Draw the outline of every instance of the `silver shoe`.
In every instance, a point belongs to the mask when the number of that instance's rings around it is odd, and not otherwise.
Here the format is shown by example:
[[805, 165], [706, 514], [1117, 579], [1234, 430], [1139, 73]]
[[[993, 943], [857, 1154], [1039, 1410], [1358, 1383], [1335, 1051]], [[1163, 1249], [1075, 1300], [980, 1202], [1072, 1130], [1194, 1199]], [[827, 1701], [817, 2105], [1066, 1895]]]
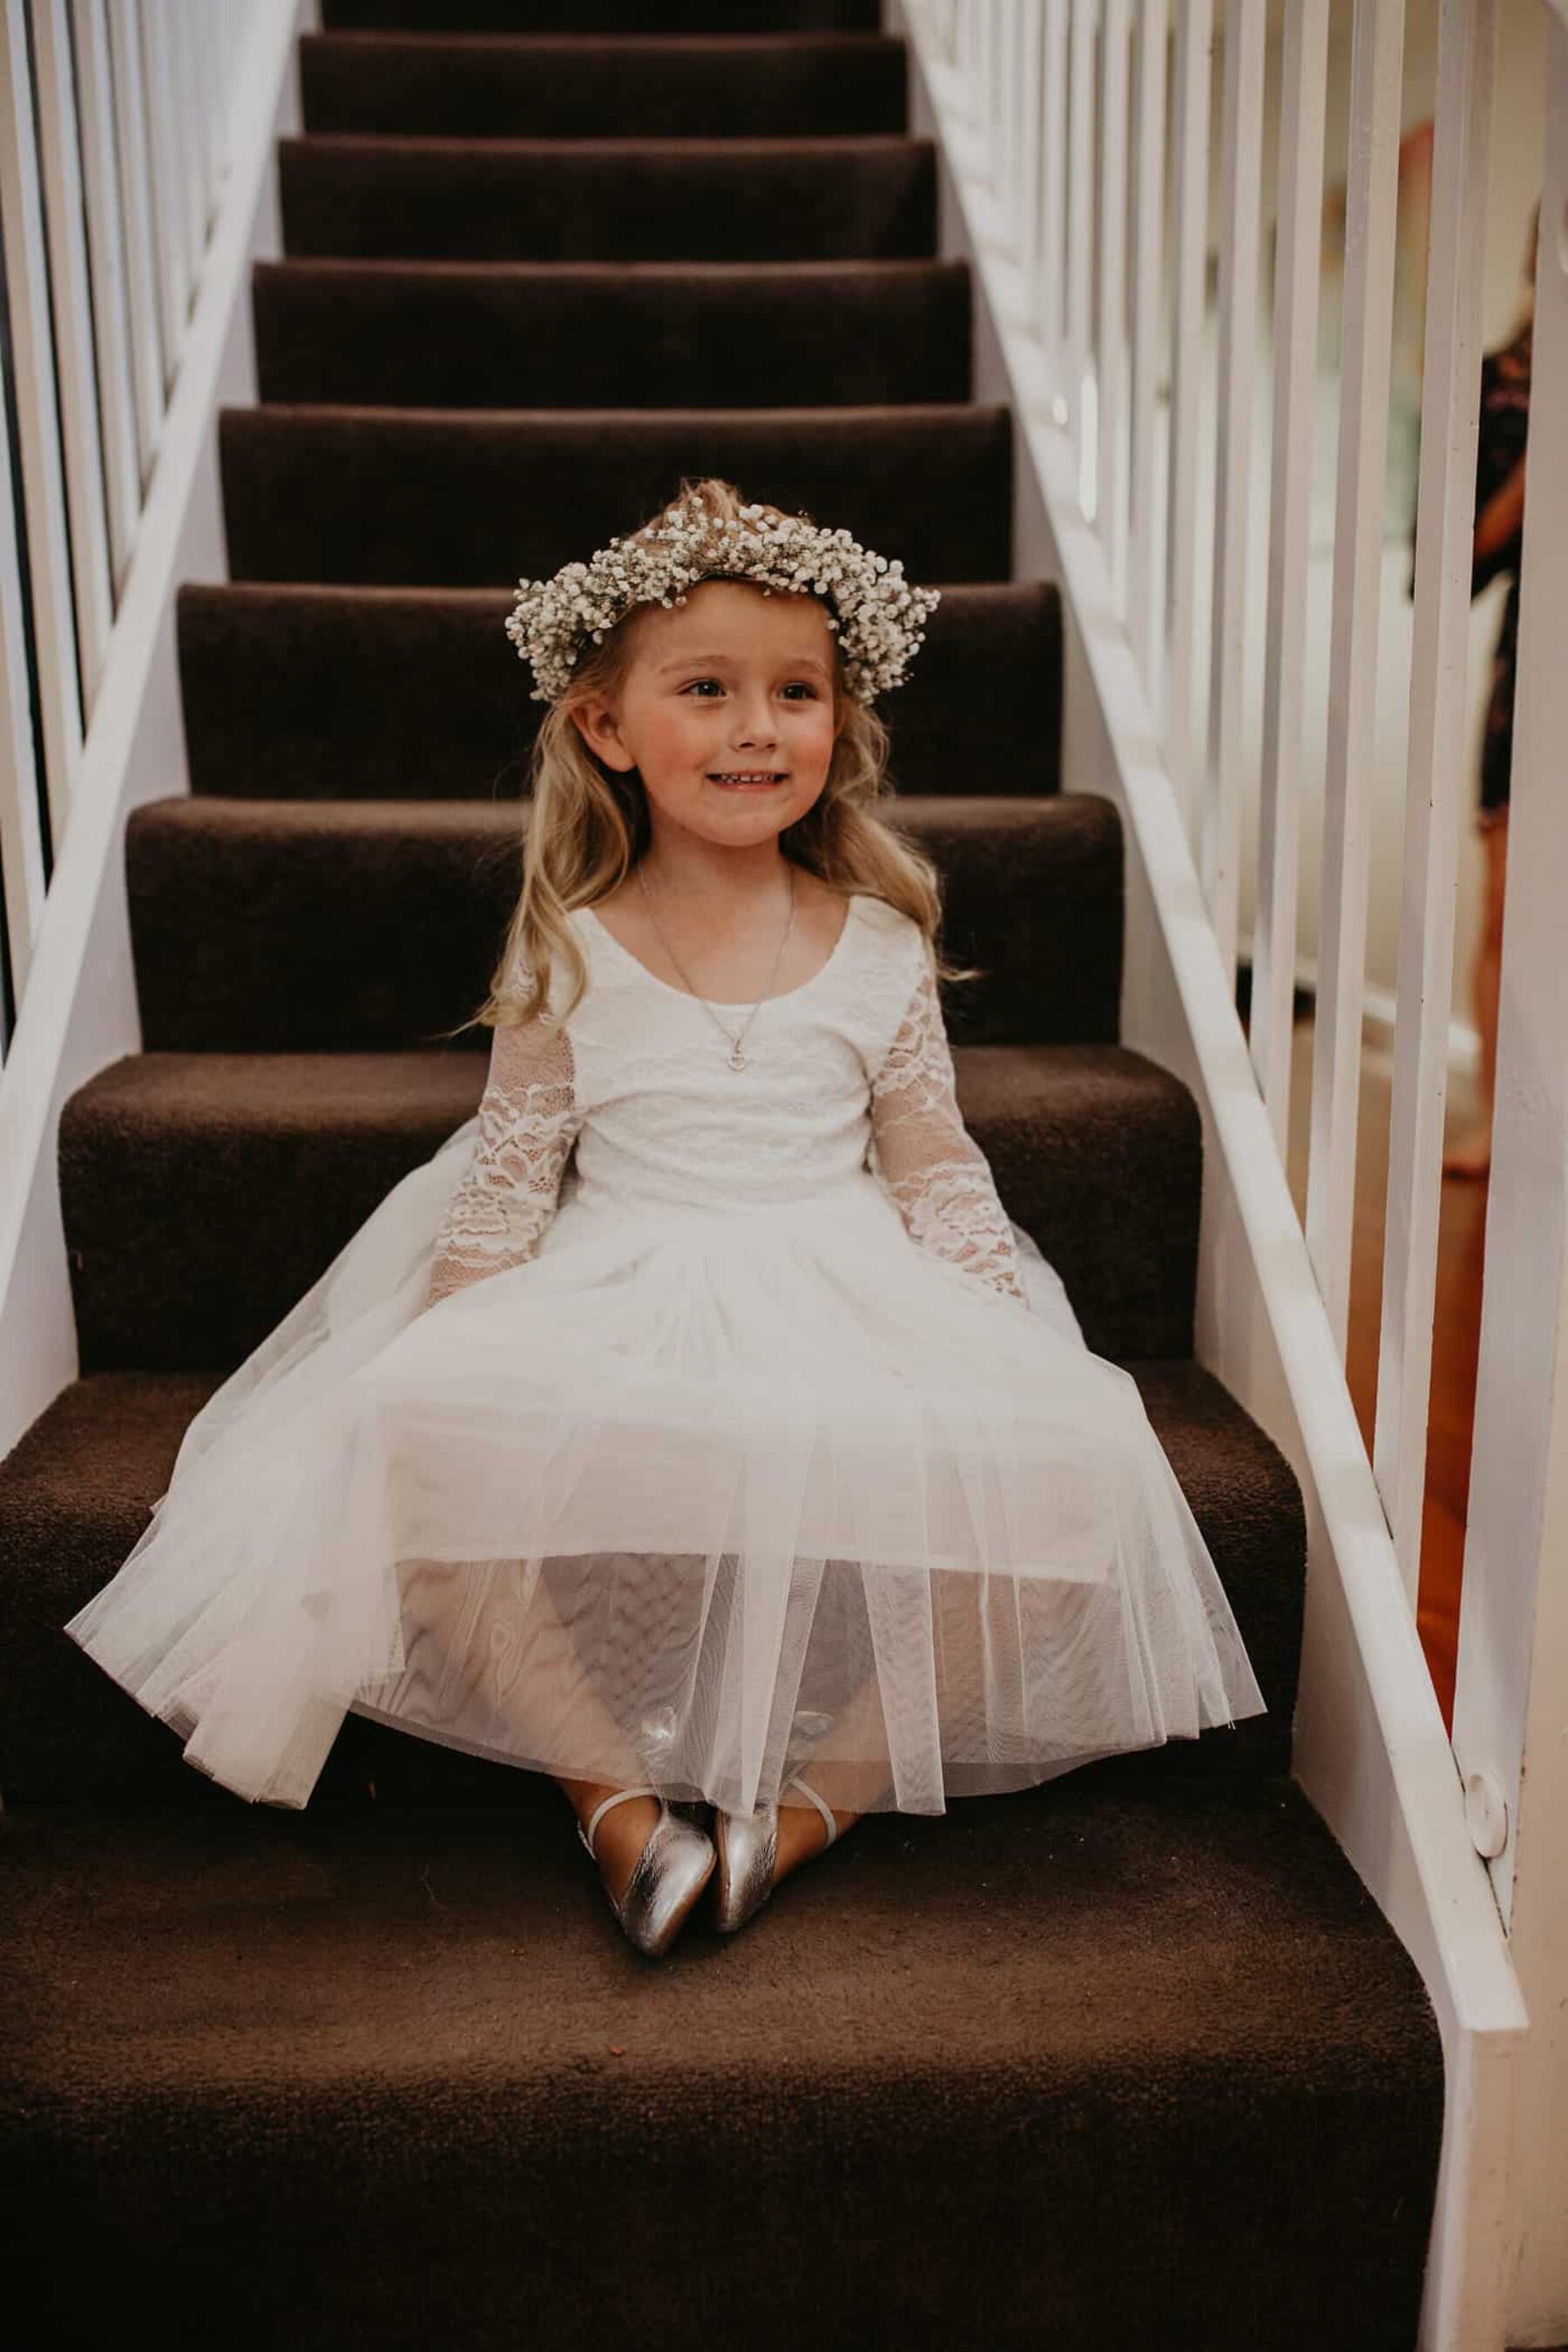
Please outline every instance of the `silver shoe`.
[[595, 1860], [594, 1838], [603, 1814], [616, 1804], [635, 1796], [650, 1795], [659, 1799], [660, 1817], [637, 1861], [622, 1898], [617, 1901], [601, 1874], [601, 1882], [614, 1914], [631, 1944], [649, 1958], [662, 1957], [669, 1948], [711, 1875], [716, 1861], [714, 1843], [704, 1829], [675, 1811], [657, 1789], [635, 1786], [616, 1791], [595, 1808], [586, 1825], [578, 1822], [578, 1837]]
[[[717, 1851], [716, 1897], [714, 1923], [720, 1932], [730, 1933], [743, 1926], [772, 1895], [777, 1847], [778, 1806], [775, 1802], [745, 1816], [715, 1809], [713, 1842]], [[795, 1776], [784, 1785], [801, 1790], [822, 1815], [828, 1830], [824, 1853], [840, 1833], [833, 1811], [808, 1783]]]

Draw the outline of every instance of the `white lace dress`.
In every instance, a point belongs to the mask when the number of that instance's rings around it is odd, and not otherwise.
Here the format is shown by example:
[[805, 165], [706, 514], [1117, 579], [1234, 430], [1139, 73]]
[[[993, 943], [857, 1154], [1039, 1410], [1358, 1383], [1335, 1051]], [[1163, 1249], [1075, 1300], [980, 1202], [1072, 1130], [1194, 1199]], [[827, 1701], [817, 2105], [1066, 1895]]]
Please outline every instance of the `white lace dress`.
[[588, 908], [573, 915], [592, 981], [567, 1022], [497, 1030], [479, 1112], [393, 1190], [304, 1297], [192, 1422], [154, 1516], [123, 1566], [66, 1630], [142, 1704], [184, 1735], [187, 1760], [248, 1800], [302, 1806], [347, 1708], [502, 1762], [746, 1809], [773, 1800], [797, 1768], [844, 1808], [942, 1812], [950, 1797], [1022, 1788], [1089, 1759], [1259, 1713], [1264, 1704], [1213, 1563], [1128, 1372], [1089, 1351], [1058, 1276], [1000, 1203], [987, 1162], [963, 1128], [928, 947], [917, 925], [870, 894], [854, 895], [830, 959], [805, 984], [763, 1002], [738, 1070], [703, 1004], [653, 975]]

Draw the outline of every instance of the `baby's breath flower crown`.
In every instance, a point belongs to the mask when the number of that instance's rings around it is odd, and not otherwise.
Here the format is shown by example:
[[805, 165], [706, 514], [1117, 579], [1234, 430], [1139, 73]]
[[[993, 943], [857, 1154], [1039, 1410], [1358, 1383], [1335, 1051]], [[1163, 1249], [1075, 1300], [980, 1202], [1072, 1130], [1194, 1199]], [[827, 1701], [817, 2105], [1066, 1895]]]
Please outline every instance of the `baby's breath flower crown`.
[[674, 502], [660, 520], [595, 551], [588, 562], [570, 562], [548, 581], [522, 580], [505, 628], [521, 658], [531, 664], [536, 682], [530, 698], [553, 703], [564, 694], [584, 643], [598, 641], [637, 604], [681, 604], [689, 587], [710, 577], [742, 578], [792, 593], [815, 593], [828, 604], [828, 626], [839, 638], [847, 690], [864, 703], [901, 684], [925, 633], [922, 625], [940, 603], [940, 591], [908, 584], [900, 562], [871, 552], [843, 529], [826, 530], [800, 516], [770, 518], [761, 504], [742, 506], [736, 520], [718, 519], [689, 493]]

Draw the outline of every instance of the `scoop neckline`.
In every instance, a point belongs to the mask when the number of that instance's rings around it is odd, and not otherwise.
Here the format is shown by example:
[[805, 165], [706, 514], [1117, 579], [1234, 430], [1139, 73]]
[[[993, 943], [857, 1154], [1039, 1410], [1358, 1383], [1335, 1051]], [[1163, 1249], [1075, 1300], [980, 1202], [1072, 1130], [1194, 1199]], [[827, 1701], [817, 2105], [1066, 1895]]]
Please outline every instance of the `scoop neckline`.
[[826, 979], [843, 954], [864, 893], [847, 893], [845, 918], [828, 957], [811, 977], [795, 987], [759, 1000], [741, 1001], [701, 999], [694, 992], [664, 981], [617, 939], [589, 904], [577, 910], [589, 917], [601, 937], [609, 942], [611, 949], [654, 986], [689, 1004], [708, 1003], [719, 1011], [740, 1012], [752, 1009], [752, 1004], [780, 1003], [800, 997]]

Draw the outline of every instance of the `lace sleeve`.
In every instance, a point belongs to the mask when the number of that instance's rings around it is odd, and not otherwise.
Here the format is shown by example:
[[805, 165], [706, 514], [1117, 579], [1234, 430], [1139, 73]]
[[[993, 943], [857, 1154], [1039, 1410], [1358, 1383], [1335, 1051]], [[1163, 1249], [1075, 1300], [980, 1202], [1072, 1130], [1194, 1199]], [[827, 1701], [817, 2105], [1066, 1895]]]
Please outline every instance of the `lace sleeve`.
[[877, 1171], [915, 1242], [973, 1273], [994, 1289], [1027, 1303], [1009, 1222], [986, 1159], [963, 1125], [933, 968], [929, 960], [871, 1091], [872, 1139]]
[[455, 1192], [434, 1252], [426, 1306], [449, 1293], [533, 1256], [555, 1211], [561, 1181], [583, 1115], [576, 1102], [572, 1044], [565, 1030], [552, 1031], [539, 1018], [495, 1029], [472, 1163]]

